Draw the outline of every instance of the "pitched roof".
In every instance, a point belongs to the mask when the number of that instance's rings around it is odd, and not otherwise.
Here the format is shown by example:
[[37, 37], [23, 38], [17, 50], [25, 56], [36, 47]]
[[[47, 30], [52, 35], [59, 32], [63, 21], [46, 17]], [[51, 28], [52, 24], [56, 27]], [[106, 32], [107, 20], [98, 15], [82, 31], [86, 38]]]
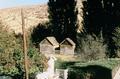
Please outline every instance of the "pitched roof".
[[66, 41], [68, 42], [73, 46], [77, 45], [69, 38], [67, 38], [61, 42], [60, 45], [64, 43]]
[[59, 47], [59, 43], [57, 41], [55, 37], [46, 37], [44, 40], [46, 39], [47, 40], [56, 48], [57, 47]]
[[46, 39], [47, 39], [51, 42], [53, 46], [59, 45], [59, 44], [56, 39], [55, 37], [46, 37]]

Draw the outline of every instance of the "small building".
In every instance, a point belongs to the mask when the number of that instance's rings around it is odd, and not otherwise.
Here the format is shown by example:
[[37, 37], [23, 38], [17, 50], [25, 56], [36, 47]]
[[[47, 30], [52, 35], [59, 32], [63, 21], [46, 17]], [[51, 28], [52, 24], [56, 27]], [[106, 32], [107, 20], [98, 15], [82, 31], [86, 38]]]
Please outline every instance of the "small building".
[[45, 39], [40, 42], [39, 47], [41, 48], [39, 48], [41, 53], [46, 54], [55, 54], [55, 49], [59, 47], [59, 44], [55, 38], [56, 37], [46, 37]]
[[69, 55], [67, 54], [73, 55], [74, 54], [75, 46], [76, 44], [69, 38], [67, 38], [61, 42], [60, 45], [60, 54], [64, 54]]

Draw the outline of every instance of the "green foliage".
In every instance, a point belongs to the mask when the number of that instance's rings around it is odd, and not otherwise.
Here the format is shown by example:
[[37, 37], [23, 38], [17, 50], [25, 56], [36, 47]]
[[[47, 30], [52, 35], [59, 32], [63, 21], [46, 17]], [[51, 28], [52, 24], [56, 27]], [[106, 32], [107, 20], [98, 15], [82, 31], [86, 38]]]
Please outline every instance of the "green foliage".
[[119, 67], [120, 62], [119, 59], [101, 59], [99, 60], [98, 60], [86, 62], [82, 63], [84, 62], [81, 62], [77, 63], [79, 62], [76, 63], [72, 66], [70, 66], [70, 70], [73, 70], [69, 73], [74, 73], [72, 74], [76, 77], [79, 76], [80, 78], [81, 79], [91, 79], [92, 76], [92, 79], [95, 79], [93, 78], [98, 79], [105, 79], [103, 78], [107, 79], [111, 79], [112, 77], [111, 73], [113, 72], [111, 71], [115, 69], [113, 68]]
[[35, 48], [30, 48], [28, 52], [29, 60], [30, 61], [29, 65], [30, 69], [29, 67], [30, 71], [30, 74], [33, 73], [40, 71], [45, 71], [43, 70], [47, 68], [47, 63], [46, 65], [47, 61], [47, 60], [45, 56], [37, 52], [39, 51], [34, 47]]
[[112, 38], [114, 42], [117, 49], [117, 54], [120, 58], [120, 26], [119, 26], [117, 27], [116, 27], [114, 32], [113, 33], [113, 37]]
[[7, 75], [14, 76], [18, 74], [19, 74], [19, 70], [16, 66], [16, 61], [14, 60], [15, 56], [14, 58], [13, 54], [15, 51], [15, 50], [19, 49], [19, 51], [21, 51], [21, 47], [20, 43], [18, 43], [19, 40], [14, 37], [16, 36], [12, 33], [8, 33], [7, 30], [2, 28], [3, 27], [4, 27], [1, 23], [0, 26], [0, 33], [1, 31], [0, 36], [0, 74], [3, 75]]
[[49, 26], [49, 22], [45, 22], [47, 23], [39, 24], [35, 27], [36, 28], [31, 29], [31, 33], [30, 38], [31, 43], [36, 45], [37, 47], [40, 42], [41, 41], [46, 37], [51, 35], [50, 29]]
[[10, 66], [8, 67], [3, 67], [3, 73], [2, 74], [13, 76], [16, 74], [19, 74], [19, 72], [18, 68], [14, 67], [16, 66]]
[[89, 79], [93, 78], [98, 79], [105, 79], [103, 78], [107, 79], [111, 79], [111, 72], [114, 68], [119, 67], [120, 61], [120, 59], [98, 59], [100, 60], [96, 60], [85, 62], [81, 61], [77, 62], [79, 61], [75, 62], [72, 62], [68, 61], [70, 62], [58, 60], [56, 65], [58, 64], [60, 65], [56, 67], [59, 68], [64, 68], [62, 69], [66, 68], [64, 69], [68, 68], [69, 70], [68, 79]]
[[77, 25], [76, 27], [77, 23], [76, 25], [77, 16], [76, 5], [76, 0], [63, 0], [65, 1], [59, 0], [49, 0], [48, 5], [49, 18], [52, 32], [53, 35], [60, 41], [67, 37], [69, 37], [73, 39], [74, 41], [76, 38], [76, 31]]
[[89, 61], [85, 62], [87, 61], [76, 61], [72, 62], [68, 61], [57, 60], [55, 64], [56, 68], [61, 68], [66, 69], [64, 68], [78, 67], [85, 67], [91, 65], [96, 65], [100, 66], [105, 67], [112, 70], [113, 69], [118, 66], [119, 66], [120, 62], [120, 59], [116, 59], [118, 58], [114, 59], [116, 58], [112, 58], [108, 59], [102, 59]]
[[64, 69], [68, 68], [78, 62], [74, 61], [65, 61], [58, 59], [57, 60], [55, 63], [55, 67], [58, 69]]
[[113, 69], [118, 66], [119, 66], [120, 62], [119, 59], [98, 59], [100, 60], [96, 60], [85, 62], [78, 62], [74, 64], [74, 66], [81, 67], [85, 67], [91, 65], [96, 65], [100, 66], [105, 67], [112, 70]]
[[19, 49], [15, 49], [13, 55], [13, 59], [16, 61], [23, 61], [23, 54]]
[[[0, 75], [4, 75], [2, 76], [8, 75], [6, 76], [11, 76], [16, 79], [23, 79], [24, 77], [24, 71], [25, 73], [24, 64], [24, 53], [21, 51], [23, 51], [22, 48], [22, 43], [21, 39], [22, 41], [21, 37], [16, 37], [16, 35], [11, 32], [11, 33], [6, 32], [6, 30], [1, 27], [3, 27], [0, 23], [0, 33], [1, 31], [0, 36]], [[39, 71], [43, 71], [43, 68], [44, 70], [47, 66], [46, 64], [47, 60], [45, 56], [39, 53], [39, 51], [34, 47], [30, 45], [28, 48], [28, 64], [29, 74], [32, 74]]]
[[[120, 10], [119, 12], [120, 7], [116, 5], [119, 5], [120, 1], [118, 0], [96, 0], [94, 1], [88, 0], [84, 1], [83, 2], [83, 10], [84, 28], [87, 33], [91, 34], [95, 33], [94, 34], [98, 36], [100, 33], [102, 31], [105, 42], [107, 43], [109, 52], [107, 53], [109, 57], [117, 57], [116, 52], [116, 48], [114, 44], [114, 41], [112, 39], [113, 35], [111, 34], [113, 33], [115, 28], [120, 25]], [[110, 3], [109, 5], [107, 4]]]
[[82, 37], [79, 37], [78, 35], [78, 43], [79, 47], [77, 47], [78, 51], [77, 49], [78, 53], [82, 56], [79, 57], [83, 60], [94, 60], [104, 58], [106, 57], [107, 47], [107, 46], [108, 45], [104, 44], [104, 40], [103, 40], [102, 36], [99, 38], [95, 36], [90, 35], [86, 35]]

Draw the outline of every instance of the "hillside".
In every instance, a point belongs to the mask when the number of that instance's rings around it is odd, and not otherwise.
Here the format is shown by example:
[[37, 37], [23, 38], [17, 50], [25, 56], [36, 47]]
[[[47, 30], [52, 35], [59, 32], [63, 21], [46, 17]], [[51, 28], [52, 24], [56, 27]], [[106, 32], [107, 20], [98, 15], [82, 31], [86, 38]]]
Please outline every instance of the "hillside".
[[6, 27], [3, 27], [9, 31], [15, 31], [16, 34], [21, 33], [21, 28], [22, 30], [21, 26], [22, 28], [21, 23], [21, 8], [23, 8], [24, 12], [25, 19], [26, 29], [30, 29], [28, 28], [33, 27], [39, 24], [39, 23], [43, 23], [47, 21], [48, 21], [48, 16], [47, 7], [48, 9], [47, 5], [36, 5], [32, 6], [18, 7], [4, 9], [0, 9], [0, 22], [2, 22], [2, 24]]
[[[24, 10], [25, 21], [26, 25], [26, 29], [30, 29], [28, 28], [33, 27], [39, 24], [39, 23], [43, 23], [47, 21], [49, 21], [48, 16], [49, 14], [47, 8], [48, 10], [48, 8], [47, 4], [42, 4], [44, 5], [35, 5], [31, 6], [17, 7], [4, 9], [0, 9], [0, 22], [2, 22], [2, 23], [8, 31], [15, 31], [16, 34], [21, 33], [22, 29], [21, 31], [21, 8], [25, 9]], [[78, 1], [76, 5], [77, 10], [78, 8], [77, 22], [79, 26], [78, 25], [77, 31], [80, 32], [81, 32], [83, 28], [83, 23], [82, 25], [83, 19], [83, 12], [82, 8], [83, 8], [82, 0], [76, 0]]]

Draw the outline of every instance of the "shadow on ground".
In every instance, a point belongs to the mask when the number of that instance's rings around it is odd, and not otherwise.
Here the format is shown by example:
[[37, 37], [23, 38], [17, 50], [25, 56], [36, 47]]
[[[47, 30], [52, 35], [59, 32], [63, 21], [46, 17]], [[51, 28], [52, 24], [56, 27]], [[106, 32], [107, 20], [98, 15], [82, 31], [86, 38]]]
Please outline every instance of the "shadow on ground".
[[108, 69], [108, 68], [96, 65], [89, 65], [91, 66], [81, 67], [74, 67], [76, 66], [70, 68], [72, 69], [69, 71], [69, 74], [68, 79], [112, 79], [111, 69]]

